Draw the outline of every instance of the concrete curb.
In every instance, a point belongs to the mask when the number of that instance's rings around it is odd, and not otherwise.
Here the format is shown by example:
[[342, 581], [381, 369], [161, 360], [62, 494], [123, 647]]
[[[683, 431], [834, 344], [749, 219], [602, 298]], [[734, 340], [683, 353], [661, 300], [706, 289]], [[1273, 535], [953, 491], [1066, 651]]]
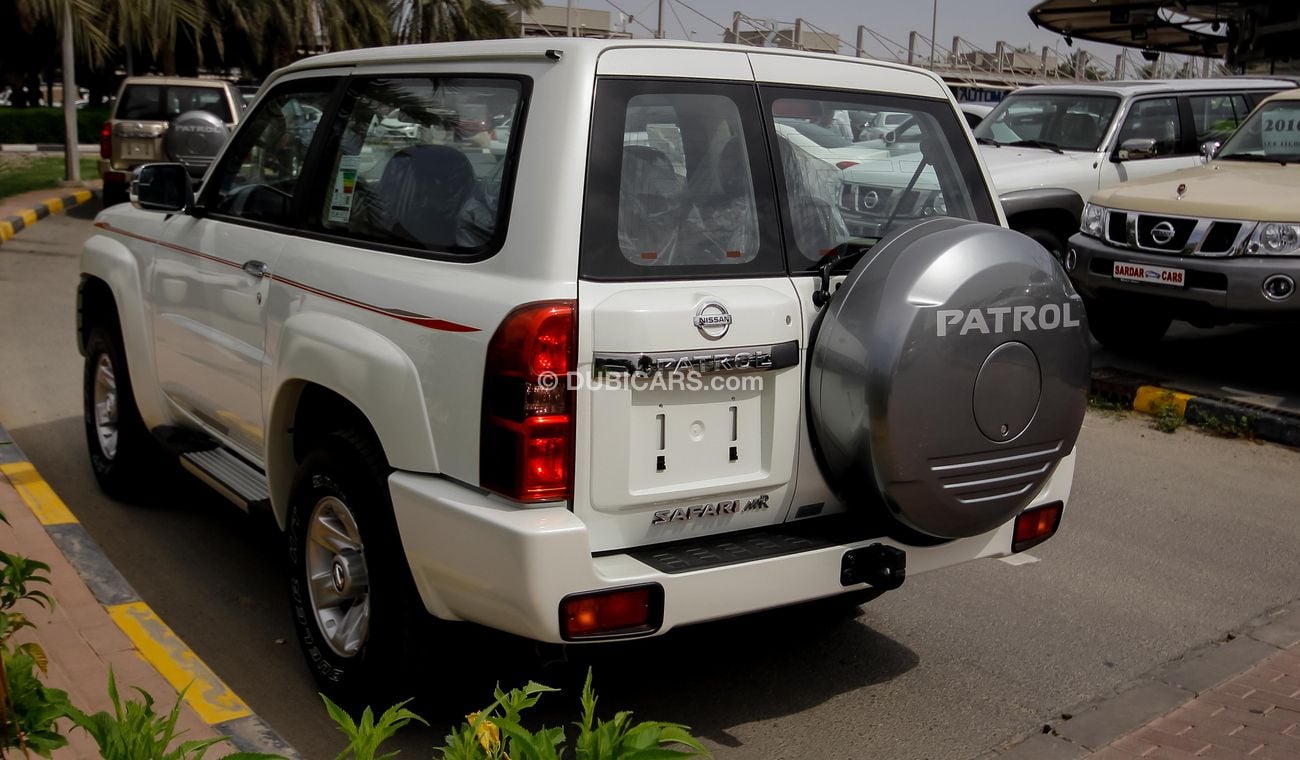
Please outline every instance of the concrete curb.
[[178, 691], [186, 688], [184, 700], [203, 721], [219, 734], [229, 736], [232, 744], [240, 751], [275, 754], [296, 760], [302, 757], [271, 726], [255, 714], [148, 606], [115, 567], [72, 513], [38, 473], [6, 430], [0, 425], [0, 475], [9, 481], [98, 602], [136, 648], [144, 660]]
[[1173, 413], [1188, 423], [1212, 430], [1229, 431], [1241, 436], [1300, 448], [1300, 415], [1243, 402], [1194, 395], [1163, 386], [1158, 379], [1110, 367], [1100, 367], [1092, 371], [1090, 395], [1148, 414]]
[[59, 197], [51, 197], [30, 208], [19, 210], [16, 214], [0, 218], [0, 246], [12, 238], [20, 231], [53, 214], [58, 213], [77, 205], [83, 204], [100, 195], [100, 190], [84, 189]]
[[982, 754], [976, 760], [1075, 760], [1083, 758], [1180, 707], [1210, 689], [1246, 672], [1263, 660], [1300, 642], [1300, 599], [1275, 609], [1247, 623], [1239, 633], [1227, 635], [1159, 667], [1108, 696], [1063, 712], [1043, 726], [1040, 731]]
[[[49, 152], [64, 152], [65, 146], [62, 142], [52, 144], [0, 144], [0, 152], [24, 153]], [[78, 153], [99, 153], [100, 147], [96, 144], [78, 144]]]

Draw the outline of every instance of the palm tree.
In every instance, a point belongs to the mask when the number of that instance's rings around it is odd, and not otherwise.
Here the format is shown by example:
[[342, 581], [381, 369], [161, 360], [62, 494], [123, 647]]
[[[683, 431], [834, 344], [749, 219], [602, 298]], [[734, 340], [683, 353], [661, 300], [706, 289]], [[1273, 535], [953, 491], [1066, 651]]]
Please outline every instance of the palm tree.
[[127, 76], [134, 74], [134, 50], [147, 50], [161, 65], [165, 74], [176, 74], [176, 49], [186, 37], [194, 45], [207, 30], [207, 9], [204, 0], [119, 0], [107, 3], [103, 10], [103, 25], [110, 33], [114, 44], [124, 52]]
[[[483, 0], [390, 0], [395, 24], [395, 40], [400, 43], [412, 43], [512, 37], [517, 34], [509, 18], [506, 6], [493, 4]], [[511, 5], [522, 10], [533, 10], [542, 6], [541, 0], [513, 0]]]

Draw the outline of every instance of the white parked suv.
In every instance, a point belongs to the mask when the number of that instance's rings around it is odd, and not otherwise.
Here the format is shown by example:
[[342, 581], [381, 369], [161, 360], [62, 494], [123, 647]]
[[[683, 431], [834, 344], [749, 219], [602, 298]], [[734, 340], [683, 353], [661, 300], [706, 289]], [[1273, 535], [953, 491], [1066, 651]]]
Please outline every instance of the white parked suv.
[[1198, 165], [1201, 144], [1226, 138], [1260, 100], [1296, 85], [1283, 78], [1220, 78], [1214, 79], [1152, 80], [1027, 87], [1010, 94], [973, 129], [1011, 227], [1037, 240], [1059, 258], [1065, 251], [1066, 242], [1078, 229], [1084, 203], [1096, 192], [1123, 183]]
[[[102, 211], [82, 254], [78, 338], [85, 360], [85, 423], [93, 471], [106, 492], [123, 497], [149, 480], [142, 475], [172, 457], [241, 507], [270, 509], [285, 533], [293, 619], [313, 673], [330, 693], [362, 691], [407, 674], [409, 616], [478, 623], [544, 642], [585, 642], [659, 635], [679, 626], [843, 594], [859, 600], [899, 586], [905, 575], [1024, 550], [1055, 533], [1069, 495], [1090, 362], [1081, 300], [1043, 248], [1006, 228], [969, 134], [943, 82], [927, 72], [884, 63], [743, 47], [632, 40], [523, 39], [350, 51], [305, 59], [274, 74], [194, 196], [183, 167], [157, 163], [137, 170], [130, 203]], [[785, 143], [772, 114], [803, 108], [909, 113], [921, 132], [902, 182], [927, 170], [927, 193], [942, 192], [947, 216], [883, 224], [870, 235], [850, 235], [839, 209], [839, 171]], [[504, 141], [484, 134], [487, 120], [510, 120]], [[396, 109], [407, 129], [383, 127]]]

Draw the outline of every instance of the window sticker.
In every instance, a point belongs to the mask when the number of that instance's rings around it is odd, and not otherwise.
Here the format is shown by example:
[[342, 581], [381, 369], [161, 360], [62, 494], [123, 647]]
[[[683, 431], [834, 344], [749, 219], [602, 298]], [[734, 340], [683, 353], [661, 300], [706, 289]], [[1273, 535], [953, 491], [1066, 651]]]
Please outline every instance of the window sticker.
[[1290, 108], [1274, 108], [1262, 114], [1262, 142], [1265, 155], [1293, 155], [1300, 154], [1300, 109]]
[[329, 222], [344, 223], [349, 222], [354, 198], [355, 188], [360, 160], [360, 155], [343, 155], [340, 159], [328, 216]]

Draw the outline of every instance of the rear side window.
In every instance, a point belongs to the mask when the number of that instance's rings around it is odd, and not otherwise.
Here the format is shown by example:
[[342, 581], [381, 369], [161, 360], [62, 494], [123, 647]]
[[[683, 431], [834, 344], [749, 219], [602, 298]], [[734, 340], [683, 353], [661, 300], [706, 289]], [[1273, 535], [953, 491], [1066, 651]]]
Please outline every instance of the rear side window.
[[771, 184], [754, 86], [728, 83], [605, 79], [598, 82], [584, 203], [581, 266], [583, 276], [596, 279], [672, 278], [783, 273]]
[[146, 121], [168, 121], [183, 113], [197, 110], [211, 113], [225, 122], [232, 121], [225, 86], [213, 87], [170, 85], [132, 84], [125, 88], [116, 108], [115, 119], [134, 119]]
[[524, 100], [525, 82], [511, 78], [444, 78], [424, 76], [362, 79], [352, 84], [342, 112], [343, 130], [328, 158], [325, 193], [317, 221], [324, 231], [376, 243], [454, 255], [479, 256], [497, 247], [504, 233], [510, 183], [514, 172], [514, 146], [519, 140], [518, 122]]
[[[764, 106], [774, 129], [778, 156], [778, 186], [786, 233], [789, 268], [793, 273], [814, 268], [829, 254], [844, 246], [869, 247], [885, 235], [938, 215], [995, 223], [998, 219], [970, 145], [949, 102], [871, 93], [763, 87]], [[798, 125], [833, 124], [838, 115], [865, 110], [883, 111], [888, 130], [861, 129], [856, 140], [830, 150], [800, 142]]]
[[1236, 94], [1215, 94], [1211, 95], [1191, 95], [1188, 99], [1191, 109], [1197, 135], [1197, 144], [1212, 140], [1224, 141], [1250, 112], [1244, 96]]

